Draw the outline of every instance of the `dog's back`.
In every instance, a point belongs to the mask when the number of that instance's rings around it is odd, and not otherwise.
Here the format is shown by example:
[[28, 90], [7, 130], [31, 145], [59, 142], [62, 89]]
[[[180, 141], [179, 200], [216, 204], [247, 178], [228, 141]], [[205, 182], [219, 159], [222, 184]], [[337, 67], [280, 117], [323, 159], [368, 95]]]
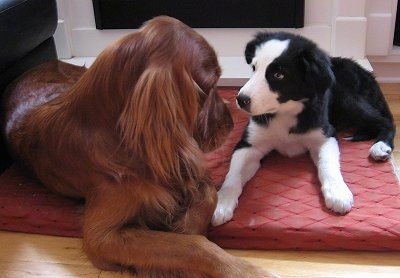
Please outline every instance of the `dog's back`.
[[82, 75], [86, 70], [85, 68], [58, 61], [51, 61], [34, 68], [22, 75], [11, 84], [4, 95], [4, 106], [2, 110], [4, 111], [4, 122], [6, 126], [5, 131], [7, 137], [12, 129], [19, 125], [23, 117], [25, 117], [32, 109], [50, 101], [62, 93], [68, 91]]

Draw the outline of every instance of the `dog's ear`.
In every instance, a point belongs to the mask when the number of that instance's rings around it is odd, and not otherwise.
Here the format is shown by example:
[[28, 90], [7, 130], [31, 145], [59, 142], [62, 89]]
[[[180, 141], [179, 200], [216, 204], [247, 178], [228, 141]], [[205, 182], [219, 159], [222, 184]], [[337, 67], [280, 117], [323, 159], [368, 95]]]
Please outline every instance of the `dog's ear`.
[[197, 125], [194, 136], [196, 140], [199, 144], [201, 149], [205, 152], [211, 151], [212, 150], [219, 146], [226, 137], [233, 127], [233, 122], [229, 111], [225, 103], [223, 102], [218, 94], [216, 87], [212, 88], [204, 102], [204, 103], [199, 113]]
[[315, 91], [318, 93], [325, 93], [326, 90], [332, 86], [335, 81], [335, 78], [332, 69], [330, 57], [321, 50], [317, 48], [318, 49], [307, 49], [300, 53], [298, 56], [300, 71], [304, 74], [304, 78], [307, 83], [314, 87]]
[[131, 158], [141, 162], [147, 173], [152, 173], [154, 179], [164, 179], [160, 182], [170, 182], [185, 179], [183, 175], [190, 176], [196, 175], [196, 168], [192, 164], [193, 159], [197, 160], [201, 153], [193, 137], [193, 130], [196, 124], [199, 107], [198, 102], [198, 93], [189, 75], [185, 70], [177, 71], [175, 70], [158, 66], [148, 67], [141, 75], [133, 90], [127, 98], [118, 122], [120, 132], [125, 148], [135, 157]]
[[255, 39], [247, 43], [245, 50], [245, 57], [247, 64], [251, 64], [253, 57], [254, 57], [257, 43], [257, 42]]

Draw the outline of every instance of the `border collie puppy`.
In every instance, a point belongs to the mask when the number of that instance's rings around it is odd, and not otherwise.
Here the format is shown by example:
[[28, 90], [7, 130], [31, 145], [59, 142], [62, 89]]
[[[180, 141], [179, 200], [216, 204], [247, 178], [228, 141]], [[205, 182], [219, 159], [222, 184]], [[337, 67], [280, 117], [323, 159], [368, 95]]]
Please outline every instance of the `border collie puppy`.
[[284, 32], [272, 33], [259, 33], [247, 44], [245, 52], [246, 61], [253, 68], [253, 74], [247, 83], [242, 87], [237, 96], [237, 106], [250, 115], [249, 122], [233, 153], [229, 171], [223, 184], [218, 193], [218, 204], [211, 223], [215, 226], [220, 225], [230, 220], [238, 203], [238, 199], [246, 182], [252, 178], [260, 166], [260, 160], [274, 149], [283, 155], [291, 157], [308, 152], [316, 165], [326, 207], [339, 215], [349, 213], [353, 205], [353, 195], [344, 181], [340, 169], [340, 154], [335, 130], [345, 128], [351, 130], [354, 134], [347, 139], [354, 141], [376, 139], [370, 150], [371, 157], [376, 160], [387, 160], [392, 152], [395, 127], [392, 115], [376, 81], [372, 75], [350, 59], [330, 57], [313, 42], [300, 36]]

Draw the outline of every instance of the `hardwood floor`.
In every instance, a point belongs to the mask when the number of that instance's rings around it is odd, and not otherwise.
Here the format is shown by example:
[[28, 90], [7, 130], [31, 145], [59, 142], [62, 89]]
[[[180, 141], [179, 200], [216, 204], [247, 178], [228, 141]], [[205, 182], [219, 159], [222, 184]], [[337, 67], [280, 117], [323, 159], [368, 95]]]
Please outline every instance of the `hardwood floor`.
[[397, 84], [380, 84], [382, 90], [389, 105], [395, 121], [397, 129], [397, 133], [396, 135], [394, 144], [395, 144], [394, 156], [395, 160], [397, 163], [397, 165], [400, 165], [400, 110], [400, 84], [395, 83]]
[[[66, 277], [103, 278], [129, 277], [128, 275], [103, 271], [94, 268], [81, 250], [81, 239], [14, 233], [0, 231], [0, 278], [33, 278], [37, 277], [52, 278]], [[283, 277], [349, 277], [353, 278], [364, 277], [400, 277], [400, 252], [318, 252], [296, 251], [265, 251], [243, 250], [227, 250], [229, 252], [270, 270]], [[400, 84], [381, 84], [382, 88], [390, 106], [398, 127], [400, 127]], [[394, 152], [395, 159], [400, 166], [400, 133], [396, 136], [395, 145], [399, 146]]]

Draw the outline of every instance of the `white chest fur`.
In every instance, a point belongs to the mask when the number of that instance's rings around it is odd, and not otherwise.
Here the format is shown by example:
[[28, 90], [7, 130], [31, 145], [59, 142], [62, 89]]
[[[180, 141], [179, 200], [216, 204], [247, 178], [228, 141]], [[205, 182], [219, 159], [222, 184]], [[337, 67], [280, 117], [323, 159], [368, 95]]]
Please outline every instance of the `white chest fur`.
[[285, 115], [276, 115], [266, 126], [257, 124], [251, 120], [248, 127], [248, 143], [249, 143], [260, 151], [265, 154], [273, 150], [275, 150], [286, 156], [293, 157], [304, 153], [312, 149], [319, 148], [327, 139], [324, 135], [321, 128], [311, 130], [305, 133], [299, 134], [289, 132], [297, 123], [297, 117], [293, 115]]

